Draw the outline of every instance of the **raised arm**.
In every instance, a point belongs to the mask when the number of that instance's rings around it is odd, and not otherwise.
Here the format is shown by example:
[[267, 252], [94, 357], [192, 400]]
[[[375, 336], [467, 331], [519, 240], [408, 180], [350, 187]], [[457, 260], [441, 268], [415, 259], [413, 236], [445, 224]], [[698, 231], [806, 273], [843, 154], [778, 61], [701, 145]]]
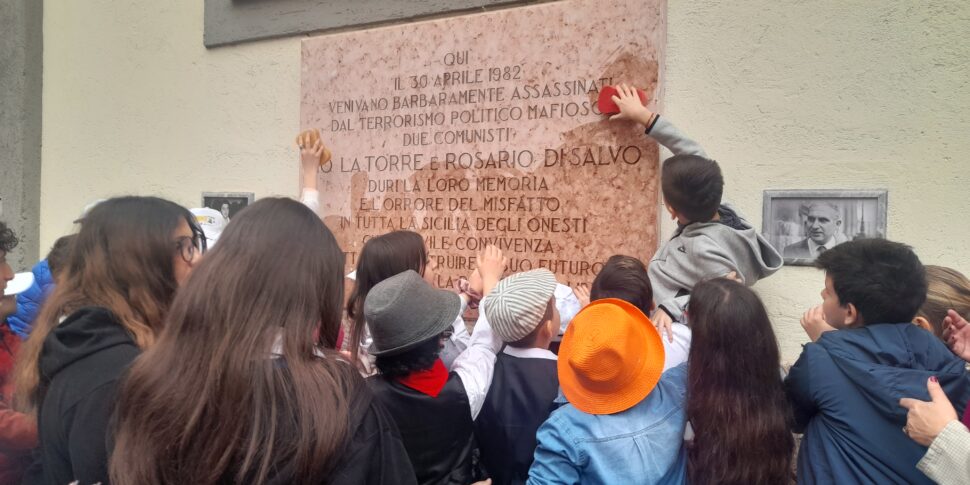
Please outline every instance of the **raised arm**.
[[296, 141], [300, 151], [302, 178], [303, 182], [301, 191], [300, 202], [315, 212], [319, 209], [317, 174], [323, 159], [329, 160], [331, 155], [329, 151], [323, 143], [318, 131], [314, 130], [303, 131], [297, 138]]
[[440, 356], [445, 365], [449, 370], [453, 368], [454, 361], [460, 353], [467, 349], [470, 342], [471, 336], [467, 329], [463, 316], [468, 306], [468, 296], [465, 294], [459, 294], [461, 301], [461, 305], [458, 314], [452, 324], [452, 336], [444, 343], [444, 347], [441, 352]]
[[636, 90], [621, 83], [617, 88], [618, 94], [612, 98], [619, 108], [621, 112], [611, 117], [612, 120], [630, 120], [645, 126], [645, 133], [676, 155], [697, 155], [707, 158], [707, 154], [699, 144], [685, 135], [670, 122], [647, 109], [641, 102]]
[[455, 358], [469, 346], [471, 335], [464, 319], [464, 313], [469, 308], [477, 308], [483, 296], [483, 282], [479, 272], [476, 268], [468, 278], [460, 279], [456, 284], [455, 288], [458, 292], [462, 302], [460, 310], [452, 326], [453, 330], [452, 336], [445, 344], [445, 348], [441, 354], [442, 358], [449, 370], [452, 369]]
[[[460, 376], [468, 398], [472, 420], [476, 418], [482, 407], [492, 380], [496, 356], [502, 345], [502, 341], [493, 332], [485, 316], [484, 299], [477, 321], [467, 348], [455, 360], [452, 370]], [[477, 258], [479, 270], [483, 279], [484, 287], [484, 295], [488, 295], [500, 279], [507, 264], [507, 260], [496, 246], [488, 246]]]

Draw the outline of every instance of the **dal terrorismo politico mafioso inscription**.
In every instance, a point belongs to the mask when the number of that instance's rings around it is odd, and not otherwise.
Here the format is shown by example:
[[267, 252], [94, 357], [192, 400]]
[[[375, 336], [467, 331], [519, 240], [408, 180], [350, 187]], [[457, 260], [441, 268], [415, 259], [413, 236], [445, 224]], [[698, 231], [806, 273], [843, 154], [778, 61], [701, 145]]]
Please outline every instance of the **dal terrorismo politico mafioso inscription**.
[[626, 81], [644, 89], [654, 110], [661, 95], [666, 3], [661, 0], [571, 0], [479, 14], [310, 38], [302, 43], [301, 129], [319, 128], [334, 157], [319, 173], [321, 214], [346, 253], [349, 271], [367, 238], [398, 229], [418, 231], [424, 238], [437, 271], [437, 286], [444, 287], [473, 270], [475, 253], [493, 243], [509, 255], [509, 272], [547, 267], [565, 284], [589, 283], [611, 254], [630, 254], [647, 261], [656, 250], [658, 231], [658, 148], [635, 124], [607, 121], [595, 108], [600, 88]]

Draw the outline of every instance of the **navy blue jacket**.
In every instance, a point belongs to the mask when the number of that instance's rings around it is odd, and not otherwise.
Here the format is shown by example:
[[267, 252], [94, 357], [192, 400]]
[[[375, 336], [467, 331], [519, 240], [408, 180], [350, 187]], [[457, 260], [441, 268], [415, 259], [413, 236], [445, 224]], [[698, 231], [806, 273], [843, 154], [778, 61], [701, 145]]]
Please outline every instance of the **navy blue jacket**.
[[898, 405], [900, 398], [909, 397], [929, 401], [927, 379], [935, 375], [960, 416], [970, 397], [970, 381], [965, 370], [965, 362], [954, 354], [934, 335], [910, 323], [868, 325], [863, 328], [825, 332], [816, 343], [806, 344], [801, 355], [784, 382], [794, 411], [796, 430], [805, 432], [798, 456], [798, 484], [865, 483], [892, 484], [933, 484], [931, 480], [915, 467], [927, 449], [907, 437], [902, 430], [906, 422], [906, 410]]

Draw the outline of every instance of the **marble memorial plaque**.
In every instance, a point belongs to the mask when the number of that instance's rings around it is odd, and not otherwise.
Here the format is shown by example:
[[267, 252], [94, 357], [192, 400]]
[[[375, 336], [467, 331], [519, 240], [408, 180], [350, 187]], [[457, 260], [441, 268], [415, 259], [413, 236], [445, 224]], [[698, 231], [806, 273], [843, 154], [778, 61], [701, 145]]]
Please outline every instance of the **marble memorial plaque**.
[[547, 267], [565, 284], [590, 283], [608, 257], [621, 252], [648, 261], [657, 248], [659, 197], [658, 147], [634, 123], [609, 121], [595, 109], [600, 88], [624, 82], [644, 89], [654, 110], [662, 97], [666, 2], [662, 0], [569, 0], [492, 12], [309, 38], [302, 45], [301, 129], [319, 128], [334, 157], [319, 173], [321, 214], [347, 254], [348, 272], [367, 238], [398, 229], [415, 230], [425, 238], [440, 287], [451, 287], [454, 279], [471, 273], [476, 252], [493, 243], [509, 255], [509, 273]]

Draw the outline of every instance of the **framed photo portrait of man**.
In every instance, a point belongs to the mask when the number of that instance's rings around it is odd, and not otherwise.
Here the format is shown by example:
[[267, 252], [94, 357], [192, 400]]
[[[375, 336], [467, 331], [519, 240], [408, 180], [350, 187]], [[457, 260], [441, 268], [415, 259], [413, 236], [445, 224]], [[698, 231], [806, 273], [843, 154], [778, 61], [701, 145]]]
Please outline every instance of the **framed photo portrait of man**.
[[819, 254], [843, 242], [865, 238], [886, 238], [888, 192], [884, 190], [765, 190], [764, 195], [763, 220], [762, 233], [781, 254], [788, 265], [811, 265]]
[[254, 193], [226, 192], [202, 192], [202, 206], [216, 210], [221, 212], [227, 223], [241, 210], [246, 207], [254, 201]]

